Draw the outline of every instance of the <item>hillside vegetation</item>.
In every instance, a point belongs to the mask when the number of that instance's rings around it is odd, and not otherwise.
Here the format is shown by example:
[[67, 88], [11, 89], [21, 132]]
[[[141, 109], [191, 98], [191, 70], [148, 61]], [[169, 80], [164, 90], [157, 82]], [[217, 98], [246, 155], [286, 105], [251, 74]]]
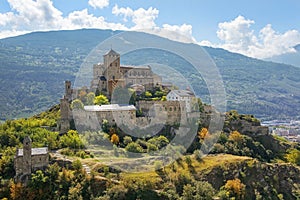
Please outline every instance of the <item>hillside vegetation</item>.
[[[1, 70], [0, 79], [0, 120], [10, 119], [34, 114], [46, 109], [57, 103], [63, 94], [64, 87], [63, 83], [66, 79], [73, 81], [82, 63], [91, 50], [102, 41], [119, 32], [118, 31], [85, 29], [84, 30], [66, 31], [38, 32], [0, 40], [0, 66]], [[300, 94], [300, 69], [293, 66], [263, 61], [228, 52], [222, 49], [204, 47], [218, 67], [222, 76], [227, 94], [228, 110], [235, 109], [242, 113], [249, 113], [254, 114], [260, 118], [271, 118], [275, 119], [298, 118]], [[124, 64], [134, 64], [157, 63], [171, 66], [182, 74], [192, 85], [196, 93], [208, 104], [210, 100], [206, 85], [202, 78], [192, 70], [192, 66], [183, 59], [171, 53], [153, 49], [147, 49], [129, 53], [121, 58]], [[183, 44], [187, 52], [192, 52], [202, 47], [190, 44]], [[145, 33], [142, 39], [146, 40], [154, 36]], [[156, 37], [163, 46], [167, 39]], [[99, 62], [102, 62], [102, 55], [99, 55]]]
[[[106, 166], [106, 160], [118, 159], [123, 162], [132, 162], [129, 152], [154, 152], [168, 145], [172, 136], [167, 131], [150, 138], [136, 138], [125, 135], [117, 128], [104, 125], [102, 132], [87, 132], [79, 133], [74, 129], [65, 134], [59, 135], [56, 128], [60, 113], [58, 105], [44, 112], [27, 119], [9, 120], [0, 126], [0, 198], [19, 199], [151, 199], [211, 199], [216, 196], [222, 199], [300, 199], [300, 145], [265, 133], [258, 120], [250, 115], [241, 115], [234, 111], [227, 112], [224, 128], [219, 137], [217, 142], [209, 155], [203, 157], [206, 143], [214, 140], [215, 134], [208, 131], [205, 120], [199, 122], [199, 128], [198, 133], [195, 137], [191, 146], [185, 154], [170, 164], [165, 166], [158, 160], [153, 163], [154, 170], [146, 172], [123, 172], [119, 169]], [[57, 153], [51, 154], [51, 164], [46, 171], [36, 171], [32, 175], [28, 185], [13, 182], [14, 171], [13, 166], [13, 158], [17, 147], [22, 147], [21, 142], [26, 135], [30, 135], [33, 141], [33, 147], [48, 146], [50, 150], [57, 150], [71, 161], [68, 165], [57, 157]], [[86, 148], [84, 140], [88, 137], [90, 141], [97, 142], [105, 141], [114, 144], [114, 157], [95, 157], [90, 149]], [[87, 172], [84, 166], [88, 166], [91, 171]]]

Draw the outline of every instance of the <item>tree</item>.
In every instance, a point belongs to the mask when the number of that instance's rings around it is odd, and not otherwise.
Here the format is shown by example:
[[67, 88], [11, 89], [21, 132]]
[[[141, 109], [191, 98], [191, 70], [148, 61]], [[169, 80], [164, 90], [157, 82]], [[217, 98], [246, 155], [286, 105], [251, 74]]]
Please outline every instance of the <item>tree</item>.
[[295, 164], [300, 166], [300, 151], [296, 149], [290, 149], [289, 151], [288, 149], [288, 154], [286, 156], [287, 161]]
[[228, 193], [229, 191], [229, 197], [235, 197], [237, 199], [244, 199], [245, 192], [245, 188], [246, 186], [239, 180], [241, 179], [235, 178], [237, 179], [229, 180], [227, 181], [224, 187], [224, 188]]
[[160, 135], [162, 136], [152, 138], [148, 140], [148, 143], [154, 144], [159, 149], [169, 144], [169, 140], [164, 136]]
[[84, 105], [80, 99], [77, 99], [73, 100], [71, 104], [71, 108], [75, 110], [76, 109], [83, 109], [84, 107]]
[[152, 96], [151, 92], [147, 91], [145, 93], [145, 97], [148, 98], [152, 97]]
[[103, 132], [108, 133], [109, 133], [109, 124], [108, 120], [104, 119], [102, 121], [101, 127]]
[[96, 105], [100, 105], [109, 104], [109, 102], [106, 96], [105, 95], [101, 95], [101, 94], [97, 96], [96, 96], [94, 100], [94, 104]]
[[234, 132], [230, 132], [232, 133], [230, 134], [228, 139], [233, 141], [237, 143], [237, 144], [241, 144], [241, 143], [243, 140], [243, 136], [237, 131], [232, 131]]
[[127, 145], [132, 142], [132, 138], [129, 136], [125, 136], [123, 139], [124, 146], [125, 145]]
[[66, 134], [61, 137], [60, 138], [60, 142], [63, 148], [64, 147], [69, 147], [74, 149], [78, 148], [80, 149], [84, 147], [84, 145], [79, 136], [77, 131], [71, 130], [69, 130]]
[[86, 101], [86, 105], [93, 105], [94, 104], [95, 94], [92, 92], [91, 92], [87, 94]]
[[136, 153], [143, 153], [144, 150], [143, 149], [140, 145], [134, 142], [129, 143], [126, 147], [125, 146], [126, 151]]
[[195, 188], [190, 184], [186, 184], [188, 185], [184, 185], [183, 190], [182, 199], [185, 200], [192, 200], [196, 199], [194, 197], [194, 192]]
[[206, 136], [207, 137], [209, 134], [209, 132], [207, 128], [202, 128], [200, 132], [198, 132], [198, 136], [200, 140], [204, 140]]
[[111, 137], [111, 140], [110, 141], [114, 144], [116, 145], [119, 144], [119, 139], [118, 135], [114, 133]]
[[162, 96], [161, 101], [167, 101], [167, 100], [166, 96]]

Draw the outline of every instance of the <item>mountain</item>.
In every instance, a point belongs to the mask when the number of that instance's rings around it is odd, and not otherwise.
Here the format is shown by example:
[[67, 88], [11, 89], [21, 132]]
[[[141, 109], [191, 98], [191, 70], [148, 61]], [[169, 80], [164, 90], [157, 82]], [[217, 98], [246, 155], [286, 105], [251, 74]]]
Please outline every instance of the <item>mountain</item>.
[[266, 59], [269, 61], [277, 62], [282, 63], [293, 65], [297, 67], [300, 67], [300, 44], [299, 44], [294, 47], [295, 51], [296, 52], [290, 53], [288, 53], [277, 56], [273, 56], [273, 57]]
[[[0, 66], [1, 70], [0, 79], [0, 120], [32, 115], [46, 109], [59, 102], [64, 92], [64, 80], [74, 81], [79, 68], [89, 54], [99, 43], [121, 31], [86, 29], [82, 30], [64, 31], [37, 32], [15, 37], [0, 40]], [[183, 49], [190, 53], [204, 48], [217, 66], [223, 79], [226, 92], [227, 110], [235, 109], [242, 113], [251, 113], [262, 119], [269, 119], [295, 118], [299, 117], [300, 85], [300, 68], [289, 65], [258, 60], [224, 50], [207, 47], [201, 47], [197, 45], [180, 43]], [[191, 64], [179, 56], [168, 52], [156, 49], [144, 49], [128, 53], [121, 58], [122, 63], [132, 65], [150, 63], [157, 63], [171, 66], [183, 75], [193, 87], [195, 91], [204, 101], [209, 102], [209, 94], [204, 80], [192, 70], [188, 70]], [[157, 41], [163, 45], [171, 41], [167, 39], [145, 33], [141, 34], [132, 32], [132, 37], [141, 40], [150, 40]], [[100, 54], [98, 62], [102, 62], [102, 54]]]

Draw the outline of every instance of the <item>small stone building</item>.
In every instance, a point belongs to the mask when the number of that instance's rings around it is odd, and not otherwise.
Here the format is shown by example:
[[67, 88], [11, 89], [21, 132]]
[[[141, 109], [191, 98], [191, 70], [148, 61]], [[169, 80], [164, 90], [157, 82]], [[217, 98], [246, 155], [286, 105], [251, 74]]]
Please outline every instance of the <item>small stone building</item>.
[[16, 173], [15, 180], [23, 182], [27, 182], [28, 179], [32, 172], [34, 172], [37, 170], [44, 170], [49, 164], [49, 154], [48, 149], [47, 147], [37, 148], [32, 148], [32, 142], [29, 136], [26, 136], [23, 141], [23, 147], [22, 149], [18, 149], [14, 158], [14, 165]]

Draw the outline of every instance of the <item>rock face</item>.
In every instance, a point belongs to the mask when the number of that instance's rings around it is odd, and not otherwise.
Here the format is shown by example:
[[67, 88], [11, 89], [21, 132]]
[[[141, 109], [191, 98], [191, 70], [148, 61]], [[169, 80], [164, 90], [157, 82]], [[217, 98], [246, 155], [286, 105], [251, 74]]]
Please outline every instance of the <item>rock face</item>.
[[216, 166], [206, 172], [200, 175], [201, 179], [206, 180], [212, 184], [217, 190], [227, 182], [225, 181], [237, 178], [241, 180], [246, 186], [246, 193], [245, 195], [246, 199], [255, 199], [260, 196], [263, 199], [273, 199], [279, 195], [283, 195], [284, 199], [300, 199], [300, 168], [289, 164], [277, 164], [263, 163], [258, 161], [250, 158], [247, 160], [233, 164], [222, 166]]

